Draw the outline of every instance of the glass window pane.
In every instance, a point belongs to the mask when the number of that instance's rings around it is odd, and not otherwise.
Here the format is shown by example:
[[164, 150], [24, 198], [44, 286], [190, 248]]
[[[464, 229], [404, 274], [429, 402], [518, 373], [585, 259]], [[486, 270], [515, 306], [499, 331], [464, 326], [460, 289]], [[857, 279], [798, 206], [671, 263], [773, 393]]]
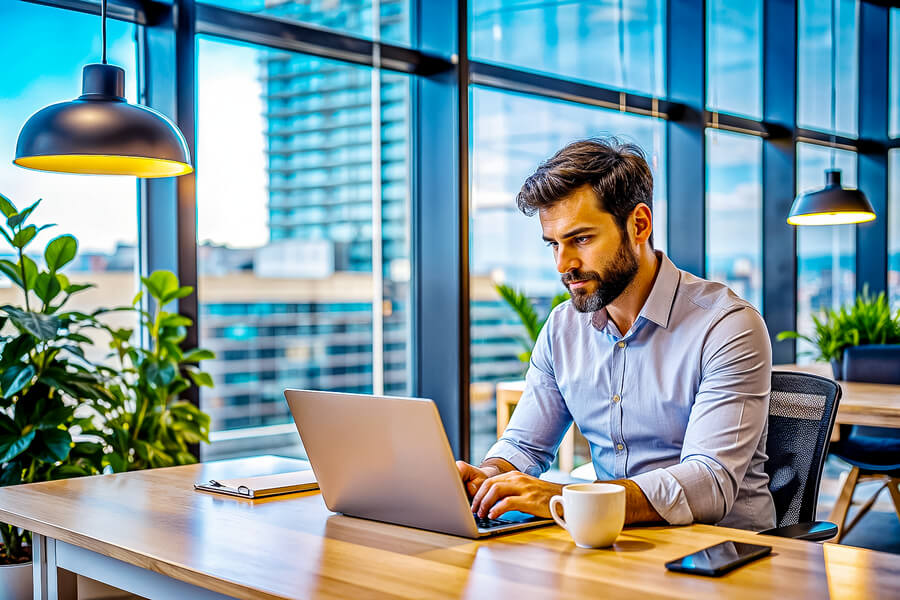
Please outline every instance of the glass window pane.
[[762, 310], [762, 138], [718, 130], [707, 129], [706, 202], [706, 271], [709, 278], [726, 284], [736, 293]]
[[[322, 27], [371, 39], [375, 38], [373, 27], [373, 12], [374, 0], [205, 0], [206, 3], [242, 11], [275, 16]], [[379, 39], [386, 42], [405, 45], [412, 45], [412, 0], [379, 0], [378, 4], [381, 17]]]
[[665, 53], [665, 0], [606, 0], [591, 2], [512, 0], [473, 0], [470, 5], [470, 54], [472, 59], [504, 64], [658, 96], [664, 96], [663, 64]]
[[[857, 106], [858, 96], [858, 4], [856, 0], [800, 0], [798, 8], [798, 124], [803, 127], [838, 133], [855, 137], [858, 132]], [[832, 87], [836, 81], [835, 98], [832, 104]], [[836, 17], [832, 22], [832, 11]]]
[[[837, 308], [853, 300], [855, 296], [856, 225], [831, 225], [827, 226], [800, 226], [796, 228], [798, 233], [797, 294], [797, 310], [798, 332], [811, 335], [813, 328], [812, 316], [824, 308]], [[827, 148], [800, 142], [797, 146], [798, 176], [797, 189], [801, 192], [820, 189], [825, 185], [825, 169], [836, 168], [842, 170], [842, 182], [845, 187], [855, 187], [857, 183], [857, 158], [854, 152]], [[797, 352], [810, 352], [814, 348], [798, 339]], [[811, 358], [798, 356], [798, 360], [808, 362]]]
[[900, 302], [900, 149], [891, 149], [889, 153], [889, 185], [888, 216], [889, 220], [888, 229], [888, 283], [890, 302], [896, 307]]
[[474, 87], [472, 91], [473, 118], [471, 216], [470, 221], [471, 249], [470, 259], [471, 293], [471, 457], [478, 462], [496, 438], [495, 386], [498, 381], [521, 378], [526, 366], [518, 358], [526, 334], [515, 314], [499, 297], [493, 287], [495, 282], [502, 282], [526, 293], [536, 302], [541, 316], [546, 315], [551, 298], [564, 290], [550, 250], [542, 240], [538, 216], [526, 217], [516, 208], [515, 197], [525, 179], [544, 160], [571, 141], [591, 136], [617, 135], [623, 140], [635, 142], [644, 149], [654, 176], [654, 247], [665, 250], [665, 166], [662, 152], [665, 146], [665, 121], [655, 119]]
[[[198, 213], [201, 331], [201, 345], [216, 351], [217, 359], [206, 364], [217, 386], [203, 391], [200, 405], [212, 415], [213, 444], [204, 458], [260, 451], [252, 441], [236, 449], [221, 431], [290, 424], [290, 417], [282, 395], [284, 387], [366, 393], [408, 394], [409, 286], [409, 146], [411, 78], [397, 74], [373, 75], [372, 69], [314, 57], [200, 38], [198, 44]], [[381, 128], [373, 128], [372, 80], [380, 88]], [[380, 148], [380, 186], [373, 184], [373, 146]], [[380, 132], [380, 143], [373, 143], [373, 130]], [[381, 203], [373, 199], [373, 189], [380, 191]], [[295, 432], [287, 441], [297, 444]]]
[[[78, 238], [78, 258], [62, 269], [74, 283], [94, 283], [96, 287], [73, 296], [66, 308], [89, 312], [99, 307], [130, 305], [135, 293], [135, 271], [137, 232], [137, 186], [135, 177], [79, 175], [41, 172], [21, 168], [11, 163], [20, 129], [32, 114], [51, 104], [72, 100], [81, 95], [82, 69], [85, 64], [99, 62], [101, 56], [100, 19], [95, 16], [20, 2], [4, 2], [0, 8], [0, 61], [4, 66], [0, 86], [0, 139], [4, 140], [5, 158], [0, 163], [0, 192], [12, 200], [20, 210], [42, 198], [30, 221], [36, 224], [57, 224], [38, 235], [25, 252], [40, 263], [47, 241], [67, 232]], [[108, 23], [108, 61], [125, 69], [126, 97], [132, 103], [136, 98], [136, 54], [134, 25], [112, 20]], [[11, 303], [21, 306], [22, 300], [4, 277], [0, 281], [0, 304]], [[105, 318], [113, 326], [134, 328], [135, 320], [131, 313], [118, 313]], [[101, 360], [109, 353], [106, 340], [97, 339], [87, 352], [92, 359]], [[12, 258], [12, 249], [3, 240], [0, 258]]]
[[762, 0], [707, 0], [707, 107], [711, 110], [740, 114], [756, 118], [762, 118]]
[[890, 118], [890, 124], [889, 129], [891, 137], [900, 137], [900, 9], [894, 7], [890, 12], [890, 102], [889, 106]]

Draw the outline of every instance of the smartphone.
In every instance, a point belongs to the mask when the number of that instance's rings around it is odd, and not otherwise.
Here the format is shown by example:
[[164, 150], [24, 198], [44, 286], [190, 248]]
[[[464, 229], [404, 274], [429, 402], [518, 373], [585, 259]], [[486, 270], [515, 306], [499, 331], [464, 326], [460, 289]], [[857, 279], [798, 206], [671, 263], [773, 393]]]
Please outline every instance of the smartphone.
[[758, 545], [734, 541], [725, 541], [694, 553], [671, 561], [665, 564], [668, 570], [718, 577], [740, 566], [767, 555], [771, 552], [772, 546]]

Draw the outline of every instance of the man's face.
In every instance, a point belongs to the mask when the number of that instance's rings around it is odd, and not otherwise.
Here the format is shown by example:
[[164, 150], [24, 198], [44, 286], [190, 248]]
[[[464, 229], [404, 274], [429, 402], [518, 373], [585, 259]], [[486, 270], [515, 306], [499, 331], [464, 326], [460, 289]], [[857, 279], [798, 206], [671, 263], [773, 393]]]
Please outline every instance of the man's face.
[[614, 301], [632, 282], [638, 270], [637, 257], [626, 233], [621, 231], [612, 215], [601, 208], [594, 192], [589, 186], [583, 186], [566, 198], [549, 207], [538, 211], [544, 239], [552, 249], [562, 281], [572, 297], [573, 304], [579, 312], [593, 312]]

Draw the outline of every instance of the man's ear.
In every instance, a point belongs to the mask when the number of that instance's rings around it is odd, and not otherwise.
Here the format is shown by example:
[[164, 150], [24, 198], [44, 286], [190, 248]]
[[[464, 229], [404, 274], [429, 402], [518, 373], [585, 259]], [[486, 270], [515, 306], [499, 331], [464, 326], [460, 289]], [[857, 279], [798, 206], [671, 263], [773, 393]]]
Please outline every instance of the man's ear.
[[640, 203], [633, 209], [630, 221], [634, 241], [636, 244], [645, 243], [648, 241], [652, 233], [652, 214], [649, 206], [644, 203]]

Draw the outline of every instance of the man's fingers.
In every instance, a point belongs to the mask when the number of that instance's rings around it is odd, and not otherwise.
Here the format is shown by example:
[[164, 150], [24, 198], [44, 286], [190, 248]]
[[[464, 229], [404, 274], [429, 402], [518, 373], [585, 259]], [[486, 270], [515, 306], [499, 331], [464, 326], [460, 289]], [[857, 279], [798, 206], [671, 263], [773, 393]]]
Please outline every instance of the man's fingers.
[[[482, 517], [486, 516], [489, 510], [499, 501], [505, 497], [516, 493], [516, 486], [506, 482], [494, 482], [482, 497], [477, 510], [477, 514]], [[491, 480], [487, 480], [482, 487], [483, 488]]]
[[488, 514], [488, 518], [495, 519], [501, 517], [503, 514], [512, 510], [522, 510], [525, 504], [519, 496], [507, 496], [492, 506]]

